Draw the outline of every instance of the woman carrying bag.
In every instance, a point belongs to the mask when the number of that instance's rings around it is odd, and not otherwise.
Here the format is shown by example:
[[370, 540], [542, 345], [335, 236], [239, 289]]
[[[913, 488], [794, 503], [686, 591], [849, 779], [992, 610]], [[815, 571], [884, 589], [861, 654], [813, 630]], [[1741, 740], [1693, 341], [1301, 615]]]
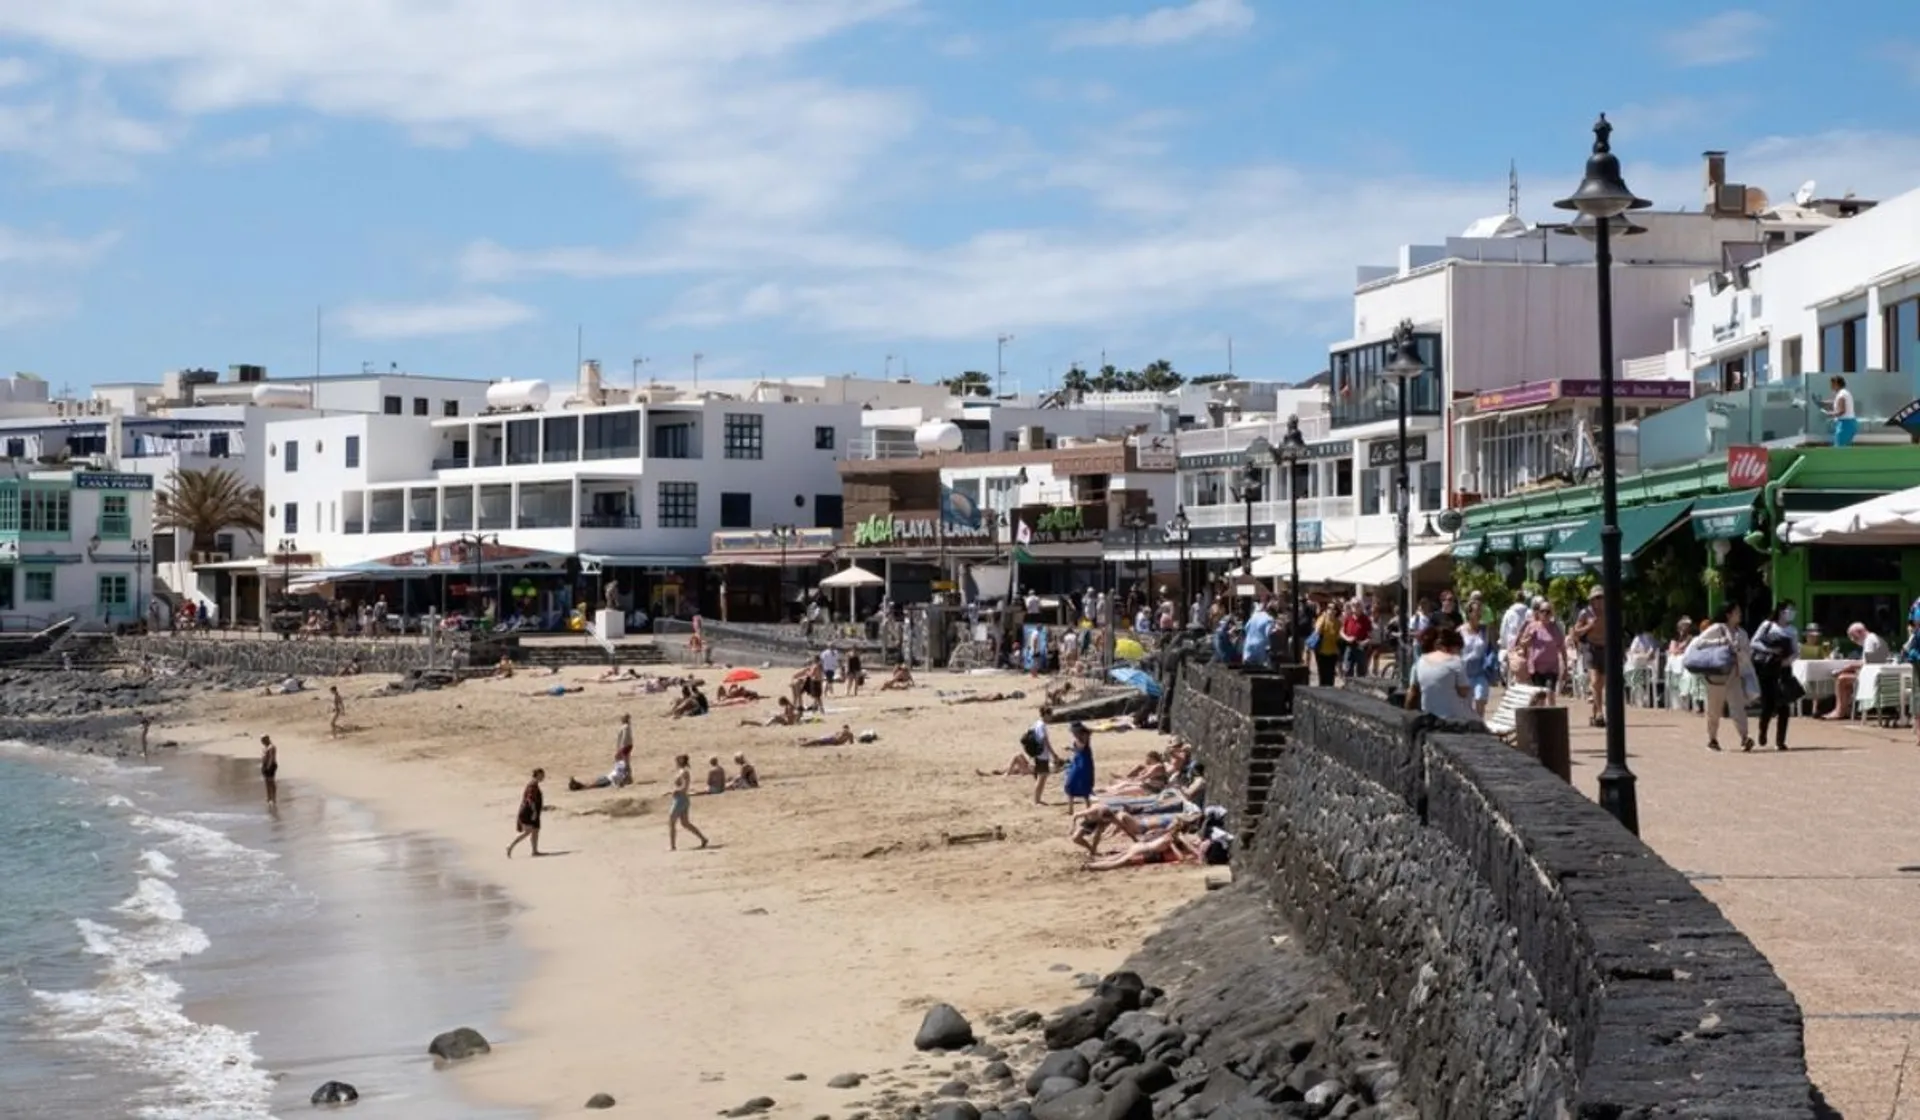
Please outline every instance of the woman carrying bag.
[[1774, 742], [1778, 750], [1788, 750], [1787, 731], [1792, 708], [1806, 694], [1790, 670], [1799, 655], [1799, 636], [1794, 626], [1795, 606], [1791, 600], [1782, 600], [1776, 607], [1775, 614], [1760, 624], [1753, 637], [1751, 654], [1759, 687], [1760, 712], [1759, 745], [1765, 747], [1768, 742], [1769, 723], [1778, 719]]
[[1742, 750], [1751, 751], [1754, 742], [1749, 733], [1747, 707], [1753, 692], [1757, 691], [1748, 634], [1740, 627], [1740, 608], [1729, 603], [1688, 647], [1682, 662], [1684, 668], [1701, 676], [1706, 683], [1706, 715], [1709, 751], [1721, 751], [1717, 735], [1723, 711], [1729, 712], [1741, 736]]

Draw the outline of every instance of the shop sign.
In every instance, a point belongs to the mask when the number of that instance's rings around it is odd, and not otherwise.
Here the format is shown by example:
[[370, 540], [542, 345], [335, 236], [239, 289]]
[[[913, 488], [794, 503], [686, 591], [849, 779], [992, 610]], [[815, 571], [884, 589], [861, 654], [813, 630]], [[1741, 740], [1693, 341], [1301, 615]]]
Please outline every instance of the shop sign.
[[1294, 523], [1292, 547], [1297, 551], [1320, 551], [1323, 546], [1323, 524], [1319, 519]]
[[[1368, 466], [1375, 468], [1396, 465], [1398, 441], [1392, 440], [1383, 440], [1370, 443], [1368, 453]], [[1407, 452], [1406, 461], [1410, 463], [1424, 461], [1427, 456], [1427, 440], [1425, 435], [1409, 438], [1406, 444]]]
[[[710, 551], [714, 553], [779, 552], [782, 547], [781, 535], [771, 530], [719, 531], [711, 536]], [[788, 551], [803, 552], [831, 550], [836, 545], [837, 530], [830, 528], [800, 528], [785, 536], [785, 546]]]
[[1068, 506], [1026, 506], [1017, 511], [1016, 520], [1030, 531], [1032, 542], [1038, 544], [1077, 543], [1100, 540], [1106, 531], [1106, 505], [1087, 506], [1072, 505]]
[[1567, 576], [1577, 576], [1585, 573], [1586, 565], [1581, 557], [1565, 555], [1547, 558], [1547, 574], [1554, 577]]
[[1175, 469], [1178, 461], [1175, 438], [1170, 435], [1139, 436], [1136, 445], [1136, 467], [1143, 471], [1170, 471]]
[[1728, 485], [1732, 489], [1748, 489], [1766, 485], [1769, 473], [1769, 450], [1763, 446], [1733, 446], [1728, 449], [1727, 468]]
[[[1180, 470], [1194, 470], [1228, 468], [1238, 468], [1244, 465], [1247, 459], [1246, 449], [1234, 451], [1185, 455], [1179, 458]], [[1352, 455], [1354, 443], [1349, 439], [1340, 439], [1306, 444], [1305, 457], [1309, 460], [1343, 459]]]
[[986, 538], [989, 534], [984, 526], [971, 526], [948, 520], [943, 529], [938, 516], [888, 516], [875, 514], [855, 524], [853, 532], [853, 548], [911, 547], [936, 544], [942, 541], [973, 541]]
[[1513, 531], [1491, 532], [1486, 536], [1485, 551], [1489, 553], [1512, 553], [1518, 550], [1516, 542], [1518, 534]]
[[1525, 530], [1519, 532], [1519, 550], [1529, 552], [1543, 551], [1555, 543], [1555, 527], [1544, 526]]
[[1743, 538], [1753, 529], [1754, 511], [1751, 505], [1694, 516], [1693, 528], [1696, 539], [1705, 540], [1735, 540]]
[[96, 490], [151, 491], [154, 486], [154, 477], [148, 474], [89, 472], [74, 473], [72, 485], [75, 489]]

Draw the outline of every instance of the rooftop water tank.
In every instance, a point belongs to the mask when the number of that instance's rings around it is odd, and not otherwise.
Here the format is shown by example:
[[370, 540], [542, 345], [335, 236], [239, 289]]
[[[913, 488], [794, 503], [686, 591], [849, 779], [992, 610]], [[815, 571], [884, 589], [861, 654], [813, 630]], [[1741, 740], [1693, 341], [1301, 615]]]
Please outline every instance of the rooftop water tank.
[[310, 391], [305, 385], [262, 383], [255, 385], [251, 392], [251, 398], [254, 405], [264, 407], [306, 407], [310, 402]]
[[524, 408], [539, 409], [547, 403], [551, 393], [550, 386], [543, 380], [514, 381], [508, 380], [490, 384], [486, 392], [486, 400], [489, 407], [499, 409], [511, 409]]
[[916, 428], [914, 439], [917, 449], [924, 454], [958, 451], [963, 444], [964, 438], [961, 429], [950, 421], [940, 420], [930, 420]]

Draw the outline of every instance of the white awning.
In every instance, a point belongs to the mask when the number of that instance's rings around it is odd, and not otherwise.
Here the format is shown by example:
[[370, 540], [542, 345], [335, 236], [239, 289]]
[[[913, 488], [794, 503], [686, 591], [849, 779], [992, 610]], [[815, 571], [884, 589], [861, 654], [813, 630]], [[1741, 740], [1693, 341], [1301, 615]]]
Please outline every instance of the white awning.
[[[1303, 586], [1334, 582], [1341, 572], [1377, 555], [1382, 551], [1378, 546], [1362, 546], [1299, 552], [1300, 581]], [[1268, 552], [1254, 559], [1253, 572], [1256, 577], [1290, 579], [1293, 571], [1292, 558], [1287, 551]]]
[[1799, 545], [1844, 543], [1850, 545], [1920, 545], [1920, 486], [1879, 496], [1832, 512], [1794, 514], [1787, 519], [1782, 537], [1789, 543]]
[[[1336, 581], [1366, 588], [1377, 587], [1397, 583], [1399, 579], [1399, 558], [1395, 549], [1388, 548], [1369, 560], [1341, 572]], [[1408, 571], [1417, 573], [1424, 566], [1448, 555], [1450, 545], [1442, 544], [1410, 544], [1408, 551]]]

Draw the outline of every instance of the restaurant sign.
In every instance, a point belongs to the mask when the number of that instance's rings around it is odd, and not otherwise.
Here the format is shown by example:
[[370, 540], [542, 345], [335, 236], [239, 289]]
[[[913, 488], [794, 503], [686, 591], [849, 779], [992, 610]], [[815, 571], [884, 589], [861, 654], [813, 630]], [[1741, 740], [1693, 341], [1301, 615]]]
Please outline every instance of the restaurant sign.
[[75, 472], [72, 484], [75, 489], [134, 491], [151, 491], [154, 487], [154, 477], [149, 474], [90, 472]]
[[[1370, 443], [1368, 453], [1368, 467], [1380, 467], [1394, 465], [1396, 461], [1396, 448], [1400, 445], [1394, 440], [1383, 440]], [[1423, 435], [1411, 438], [1407, 442], [1407, 462], [1411, 463], [1425, 460], [1427, 456], [1427, 438]]]
[[988, 539], [989, 533], [984, 524], [970, 525], [947, 519], [943, 528], [939, 516], [930, 513], [922, 515], [873, 515], [853, 525], [853, 548], [919, 547], [949, 541], [967, 543]]
[[1028, 528], [1033, 544], [1054, 544], [1077, 543], [1100, 540], [1107, 529], [1107, 508], [1103, 503], [1098, 505], [1036, 506], [1021, 507], [1015, 514], [1016, 521]]
[[719, 554], [780, 552], [783, 547], [790, 552], [814, 552], [830, 550], [836, 546], [838, 530], [831, 528], [806, 527], [782, 534], [773, 530], [748, 530], [715, 532], [711, 537], [710, 551]]
[[[1601, 395], [1602, 383], [1596, 379], [1553, 379], [1484, 392], [1475, 395], [1474, 410], [1481, 413], [1502, 411], [1544, 405], [1563, 400], [1596, 399]], [[1616, 401], [1670, 400], [1681, 401], [1691, 399], [1694, 387], [1687, 381], [1615, 379], [1614, 394]]]

